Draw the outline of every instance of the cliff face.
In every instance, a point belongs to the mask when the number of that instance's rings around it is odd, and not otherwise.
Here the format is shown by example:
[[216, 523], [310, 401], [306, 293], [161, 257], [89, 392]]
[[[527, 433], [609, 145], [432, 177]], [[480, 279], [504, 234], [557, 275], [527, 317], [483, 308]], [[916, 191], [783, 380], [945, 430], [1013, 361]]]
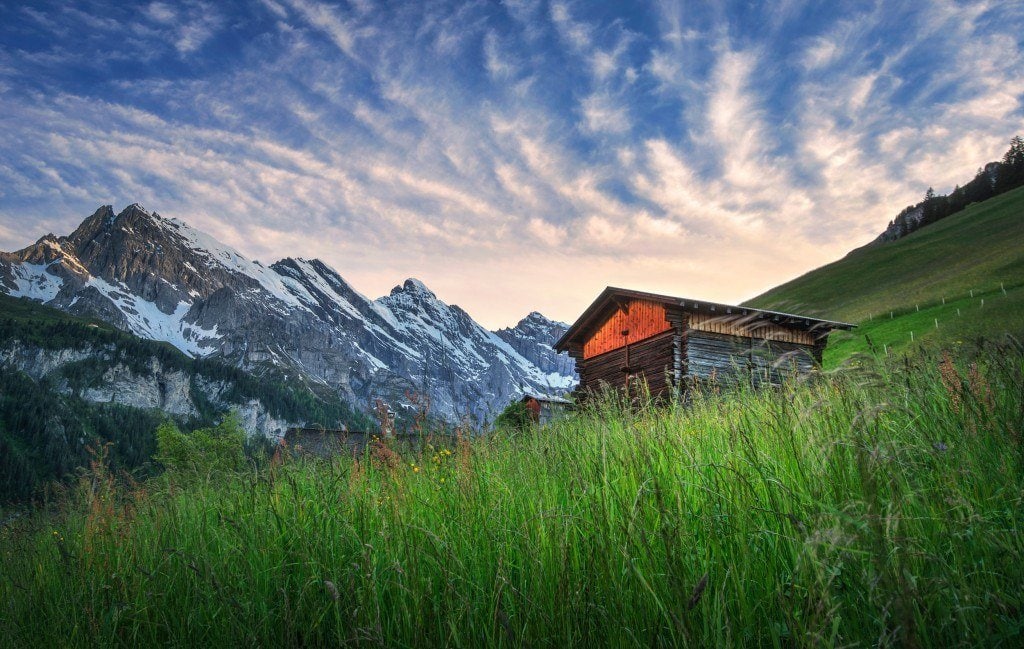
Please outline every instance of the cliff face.
[[[220, 411], [234, 410], [239, 413], [248, 434], [273, 439], [282, 437], [288, 428], [301, 424], [274, 417], [260, 400], [253, 398], [234, 399], [230, 397], [234, 385], [229, 381], [215, 379], [178, 368], [165, 366], [159, 359], [151, 357], [128, 363], [123, 361], [113, 346], [96, 347], [92, 346], [52, 349], [12, 340], [0, 347], [0, 370], [22, 372], [36, 382], [54, 386], [59, 393], [88, 403], [115, 404], [143, 410], [158, 410], [181, 417], [196, 418], [201, 415], [200, 403], [209, 404]], [[89, 365], [88, 378], [80, 381], [81, 373], [72, 370], [84, 363]]]
[[10, 295], [28, 297], [74, 314], [94, 316], [143, 338], [166, 341], [192, 357], [219, 357], [258, 376], [270, 370], [332, 390], [365, 412], [378, 397], [398, 409], [412, 406], [409, 394], [429, 397], [432, 414], [450, 420], [486, 420], [523, 392], [559, 393], [576, 384], [570, 358], [557, 356], [549, 346], [559, 325], [533, 313], [515, 327], [495, 334], [478, 325], [464, 310], [439, 300], [422, 282], [410, 278], [383, 297], [372, 301], [355, 291], [338, 273], [319, 260], [285, 259], [268, 266], [251, 260], [180, 221], [166, 219], [135, 204], [116, 214], [110, 206], [101, 207], [67, 237], [45, 236], [34, 245], [13, 253], [0, 253], [0, 288]]
[[575, 376], [575, 362], [569, 355], [555, 352], [553, 345], [570, 328], [567, 324], [550, 320], [538, 312], [532, 312], [513, 327], [499, 330], [495, 333], [521, 355], [546, 373], [562, 376]]

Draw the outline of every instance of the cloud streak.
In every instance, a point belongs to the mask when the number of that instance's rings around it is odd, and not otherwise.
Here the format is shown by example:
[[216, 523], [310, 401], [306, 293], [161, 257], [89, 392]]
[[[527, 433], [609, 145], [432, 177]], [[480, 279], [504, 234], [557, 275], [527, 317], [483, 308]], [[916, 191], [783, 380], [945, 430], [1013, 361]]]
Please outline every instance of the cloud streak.
[[[932, 3], [909, 9], [851, 10], [826, 20], [791, 2], [784, 13], [737, 3], [713, 11], [663, 1], [652, 14], [569, 2], [330, 4], [316, 0], [265, 0], [258, 5], [153, 2], [133, 7], [96, 0], [68, 6], [55, 2], [0, 15], [0, 249], [18, 248], [47, 231], [66, 233], [99, 204], [141, 202], [168, 216], [180, 217], [266, 262], [288, 255], [324, 258], [364, 293], [379, 294], [412, 275], [490, 326], [509, 324], [533, 309], [570, 321], [606, 283], [733, 302], [741, 300], [862, 245], [930, 184], [945, 192], [1002, 152], [1009, 137], [1024, 129], [1023, 12], [1008, 3]], [[83, 34], [79, 49], [63, 46], [68, 34]]]

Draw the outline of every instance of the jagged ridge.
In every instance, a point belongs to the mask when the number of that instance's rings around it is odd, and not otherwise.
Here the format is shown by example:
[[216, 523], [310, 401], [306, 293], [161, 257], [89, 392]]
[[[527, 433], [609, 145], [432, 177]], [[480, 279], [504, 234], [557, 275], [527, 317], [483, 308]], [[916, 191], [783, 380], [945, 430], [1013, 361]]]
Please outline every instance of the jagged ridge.
[[557, 356], [549, 345], [566, 327], [533, 313], [513, 328], [494, 333], [482, 328], [464, 310], [439, 300], [421, 281], [410, 279], [375, 301], [358, 293], [333, 269], [320, 260], [284, 259], [266, 267], [176, 219], [166, 219], [134, 203], [116, 215], [110, 206], [101, 207], [68, 237], [45, 236], [33, 245], [13, 253], [0, 253], [0, 286], [11, 295], [28, 297], [76, 314], [93, 315], [140, 336], [169, 342], [191, 356], [221, 356], [256, 374], [270, 366], [291, 374], [295, 379], [329, 386], [365, 410], [378, 397], [398, 406], [412, 407], [408, 394], [421, 393], [430, 397], [432, 412], [452, 421], [467, 417], [484, 422], [511, 399], [525, 392], [559, 393], [572, 387], [575, 381], [570, 359]]

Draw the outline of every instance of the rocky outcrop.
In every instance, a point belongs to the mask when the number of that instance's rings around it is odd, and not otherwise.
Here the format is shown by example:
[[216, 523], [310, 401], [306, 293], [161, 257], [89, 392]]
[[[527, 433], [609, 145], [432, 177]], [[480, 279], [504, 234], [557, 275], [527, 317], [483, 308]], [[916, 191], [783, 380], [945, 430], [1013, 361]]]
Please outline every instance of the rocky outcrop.
[[[104, 372], [100, 383], [95, 387], [88, 387], [79, 391], [77, 395], [86, 401], [99, 403], [108, 402], [143, 409], [158, 409], [173, 415], [194, 417], [199, 414], [191, 393], [190, 377], [186, 373], [179, 371], [165, 371], [155, 359], [150, 362], [149, 372], [139, 373], [120, 363], [112, 366]], [[226, 403], [222, 402], [218, 405], [226, 407]]]
[[890, 222], [885, 230], [868, 245], [873, 245], [896, 240], [903, 237], [919, 228], [923, 219], [924, 212], [922, 206], [916, 206], [907, 208], [898, 215], [895, 219]]
[[546, 373], [572, 377], [575, 373], [575, 361], [566, 354], [554, 351], [554, 344], [570, 328], [567, 324], [550, 320], [538, 312], [531, 312], [528, 316], [519, 321], [515, 327], [501, 329], [494, 333], [521, 355]]
[[[175, 416], [196, 417], [200, 414], [198, 398], [224, 411], [233, 410], [238, 413], [248, 434], [273, 439], [282, 437], [288, 428], [302, 424], [282, 420], [273, 416], [265, 405], [257, 399], [233, 400], [228, 396], [234, 386], [229, 382], [214, 380], [178, 369], [166, 368], [155, 358], [150, 358], [141, 371], [122, 362], [110, 362], [114, 349], [107, 347], [86, 347], [78, 349], [46, 349], [10, 340], [0, 351], [0, 368], [22, 372], [37, 382], [48, 380], [59, 386], [61, 392], [92, 403], [111, 403], [141, 409], [156, 409]], [[79, 387], [62, 375], [62, 370], [80, 362], [105, 364], [100, 380]]]
[[0, 349], [0, 366], [11, 368], [24, 373], [37, 382], [70, 364], [85, 361], [101, 361], [108, 356], [110, 350], [87, 347], [83, 349], [63, 349], [53, 350], [25, 345], [18, 341], [14, 341]]

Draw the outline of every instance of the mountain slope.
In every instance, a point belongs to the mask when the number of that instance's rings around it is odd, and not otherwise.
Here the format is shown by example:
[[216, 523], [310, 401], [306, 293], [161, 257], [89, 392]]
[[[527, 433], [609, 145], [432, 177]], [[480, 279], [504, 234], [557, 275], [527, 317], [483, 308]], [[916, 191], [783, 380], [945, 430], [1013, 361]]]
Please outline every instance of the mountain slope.
[[856, 249], [842, 259], [805, 274], [745, 303], [751, 306], [800, 313], [860, 323], [855, 333], [833, 337], [829, 356], [834, 360], [866, 347], [869, 338], [876, 347], [899, 347], [932, 339], [954, 342], [969, 337], [1024, 331], [1024, 188], [1019, 188], [979, 203], [898, 240]]
[[750, 306], [775, 309], [824, 317], [857, 321], [908, 305], [930, 302], [999, 286], [1001, 281], [1007, 288], [1024, 282], [1024, 187], [978, 204], [898, 240], [855, 250], [843, 258], [779, 286], [746, 302]]
[[409, 394], [422, 393], [429, 398], [433, 414], [452, 421], [468, 417], [480, 423], [525, 391], [558, 392], [571, 388], [576, 379], [569, 365], [540, 368], [492, 332], [485, 330], [460, 308], [442, 302], [420, 282], [411, 278], [377, 301], [360, 295], [335, 271], [319, 260], [285, 259], [266, 267], [177, 220], [164, 218], [135, 204], [116, 214], [108, 205], [99, 209], [68, 237], [45, 236], [33, 245], [14, 253], [0, 253], [0, 287], [11, 295], [28, 297], [75, 314], [91, 315], [145, 338], [166, 341], [194, 357], [217, 356], [258, 375], [273, 369], [304, 383], [330, 388], [364, 410], [380, 397], [397, 408], [411, 406]]
[[557, 353], [553, 346], [569, 328], [568, 324], [551, 320], [537, 312], [531, 312], [513, 327], [500, 329], [494, 333], [522, 356], [546, 373], [564, 376], [572, 376], [575, 370], [574, 360], [566, 354]]
[[336, 395], [324, 390], [313, 392], [270, 373], [257, 380], [240, 370], [211, 359], [191, 359], [169, 344], [140, 339], [100, 321], [76, 317], [27, 299], [0, 295], [0, 502], [28, 498], [39, 484], [63, 477], [88, 462], [91, 450], [111, 442], [110, 455], [116, 467], [131, 470], [146, 466], [154, 450], [154, 427], [168, 416], [189, 427], [209, 426], [228, 410], [236, 410], [251, 436], [277, 438], [290, 426], [348, 427], [355, 430], [372, 430], [373, 422], [353, 410]]

